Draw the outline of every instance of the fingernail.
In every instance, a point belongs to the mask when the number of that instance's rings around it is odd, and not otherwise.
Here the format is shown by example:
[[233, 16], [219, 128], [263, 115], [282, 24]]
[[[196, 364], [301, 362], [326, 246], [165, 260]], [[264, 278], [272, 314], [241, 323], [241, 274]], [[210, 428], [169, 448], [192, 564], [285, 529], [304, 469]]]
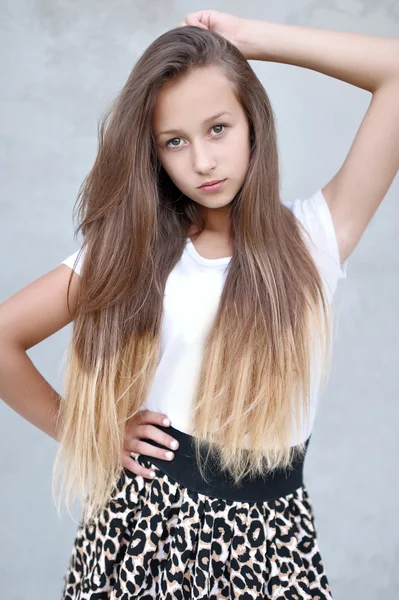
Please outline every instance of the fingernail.
[[165, 455], [168, 459], [172, 459], [173, 457], [173, 453], [169, 451], [167, 451], [166, 453], [165, 451]]
[[169, 426], [170, 424], [170, 423], [169, 419], [164, 419], [163, 423], [165, 426]]
[[172, 441], [170, 445], [172, 447], [170, 448], [177, 449], [178, 445], [178, 443], [175, 439], [174, 441]]
[[154, 478], [155, 476], [155, 472], [153, 471], [151, 471], [149, 475], [150, 475], [151, 478]]

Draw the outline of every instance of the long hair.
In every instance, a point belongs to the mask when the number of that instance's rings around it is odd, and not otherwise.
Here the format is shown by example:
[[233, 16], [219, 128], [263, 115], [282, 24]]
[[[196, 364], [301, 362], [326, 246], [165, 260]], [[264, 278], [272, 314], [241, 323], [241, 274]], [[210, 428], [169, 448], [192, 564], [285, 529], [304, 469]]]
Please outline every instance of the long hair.
[[155, 40], [140, 56], [124, 86], [99, 123], [99, 148], [93, 167], [81, 185], [74, 208], [75, 234], [82, 233], [84, 258], [71, 339], [68, 347], [63, 399], [59, 416], [60, 443], [53, 471], [53, 491], [64, 462], [63, 482], [67, 508], [73, 492], [78, 492], [85, 504], [85, 521], [95, 518], [104, 509], [122, 472], [122, 454], [126, 422], [144, 406], [159, 361], [164, 289], [169, 274], [182, 255], [190, 226], [194, 225], [198, 236], [205, 226], [198, 205], [183, 194], [173, 183], [159, 162], [152, 130], [152, 116], [159, 91], [165, 83], [179, 79], [199, 68], [216, 65], [221, 69], [245, 111], [249, 125], [251, 146], [250, 159], [245, 181], [230, 205], [230, 227], [234, 249], [215, 318], [207, 334], [193, 402], [193, 425], [198, 461], [201, 448], [215, 449], [223, 467], [239, 482], [242, 477], [278, 468], [289, 468], [295, 452], [304, 452], [304, 443], [292, 446], [293, 437], [309, 414], [312, 359], [319, 357], [327, 375], [331, 354], [330, 309], [321, 278], [306, 242], [306, 233], [289, 208], [281, 203], [279, 192], [279, 166], [274, 114], [267, 93], [242, 53], [231, 42], [213, 32], [189, 26], [168, 31]]

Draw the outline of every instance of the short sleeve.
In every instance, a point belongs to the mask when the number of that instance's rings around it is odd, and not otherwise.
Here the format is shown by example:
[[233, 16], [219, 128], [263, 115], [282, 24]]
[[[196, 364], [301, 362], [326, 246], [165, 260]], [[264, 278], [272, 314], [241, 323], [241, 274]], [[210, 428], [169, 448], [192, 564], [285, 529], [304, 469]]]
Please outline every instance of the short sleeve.
[[85, 252], [85, 251], [82, 252], [76, 265], [75, 264], [76, 260], [78, 257], [78, 255], [81, 250], [81, 248], [79, 248], [79, 250], [67, 257], [61, 264], [66, 264], [69, 268], [73, 269], [76, 273], [80, 275], [81, 273], [84, 258]]
[[334, 293], [340, 279], [346, 279], [348, 258], [341, 265], [340, 261], [338, 243], [330, 209], [320, 188], [316, 193], [305, 199], [296, 199], [289, 207], [308, 233], [314, 245], [313, 254], [322, 274], [329, 285], [331, 293]]

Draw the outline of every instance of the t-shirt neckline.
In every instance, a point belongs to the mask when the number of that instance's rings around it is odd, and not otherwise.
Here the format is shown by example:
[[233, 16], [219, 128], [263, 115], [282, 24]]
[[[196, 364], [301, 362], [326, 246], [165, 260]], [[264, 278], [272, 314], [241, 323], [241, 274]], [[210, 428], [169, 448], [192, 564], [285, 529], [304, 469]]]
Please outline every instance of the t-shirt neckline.
[[198, 263], [204, 266], [212, 267], [219, 266], [227, 265], [231, 260], [231, 256], [227, 257], [223, 257], [214, 259], [206, 258], [200, 255], [195, 248], [194, 244], [188, 236], [186, 239], [186, 247], [187, 251], [192, 258]]

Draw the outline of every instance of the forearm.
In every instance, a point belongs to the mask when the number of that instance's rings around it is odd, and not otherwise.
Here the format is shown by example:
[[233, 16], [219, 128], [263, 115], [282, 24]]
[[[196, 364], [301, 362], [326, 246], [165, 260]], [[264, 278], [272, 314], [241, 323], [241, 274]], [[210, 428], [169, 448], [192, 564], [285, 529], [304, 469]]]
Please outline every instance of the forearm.
[[60, 397], [39, 372], [23, 349], [8, 344], [0, 345], [0, 397], [15, 411], [32, 424], [57, 441], [58, 435], [56, 428], [56, 423], [60, 402]]
[[310, 69], [338, 79], [373, 93], [378, 88], [393, 80], [399, 81], [399, 39], [320, 29], [281, 24], [265, 21], [244, 19], [241, 34], [244, 54], [248, 60], [261, 60], [289, 64]]

